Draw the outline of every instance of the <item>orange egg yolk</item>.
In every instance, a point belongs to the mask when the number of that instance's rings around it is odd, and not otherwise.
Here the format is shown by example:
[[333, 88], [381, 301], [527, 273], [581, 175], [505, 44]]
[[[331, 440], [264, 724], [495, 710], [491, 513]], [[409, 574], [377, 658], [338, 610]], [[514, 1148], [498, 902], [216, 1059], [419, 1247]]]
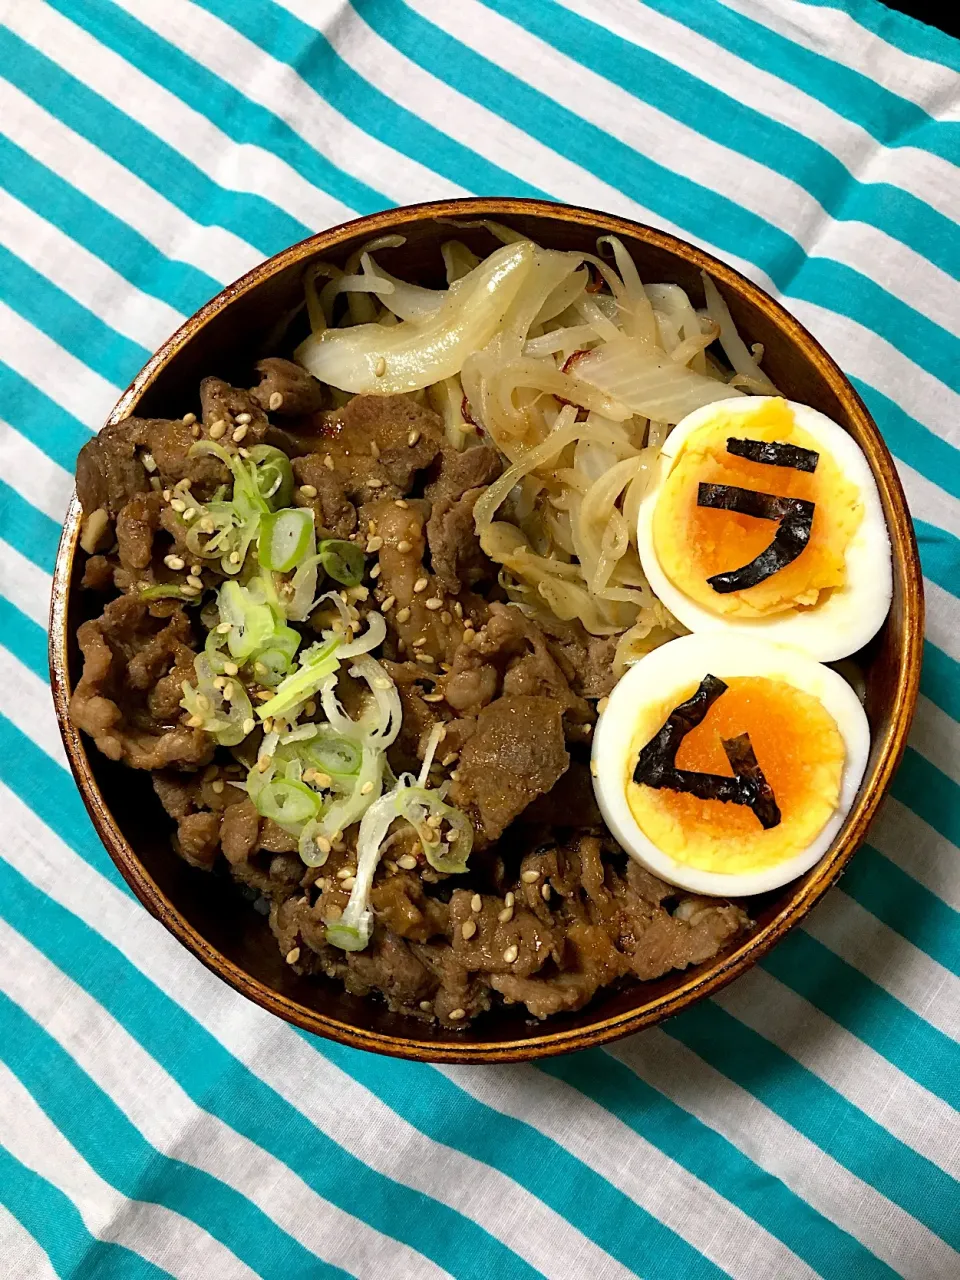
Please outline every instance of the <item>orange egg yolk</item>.
[[[716, 614], [746, 618], [815, 607], [823, 594], [845, 585], [845, 551], [864, 514], [858, 487], [849, 481], [829, 453], [797, 424], [788, 403], [780, 399], [764, 402], [749, 416], [718, 406], [717, 417], [690, 435], [674, 461], [656, 505], [653, 522], [654, 548], [660, 565], [675, 586]], [[726, 485], [812, 501], [815, 505], [809, 542], [796, 559], [754, 586], [726, 594], [715, 591], [708, 581], [709, 577], [745, 566], [769, 546], [778, 528], [775, 521], [697, 505], [700, 482]], [[783, 442], [814, 450], [820, 456], [814, 473], [755, 462], [727, 452], [727, 438], [731, 436], [754, 440]]]
[[676, 706], [694, 693], [696, 685], [643, 713], [631, 755], [627, 783], [627, 799], [637, 823], [657, 847], [680, 862], [702, 869], [734, 873], [771, 865], [801, 853], [815, 839], [838, 806], [845, 752], [838, 725], [816, 697], [782, 680], [765, 677], [729, 677], [727, 690], [713, 703], [703, 721], [684, 738], [676, 757], [677, 768], [729, 777], [734, 775], [721, 742], [748, 732], [753, 751], [780, 809], [781, 822], [765, 831], [753, 811], [746, 805], [698, 798], [688, 793], [636, 784], [631, 778], [640, 749], [652, 738]]

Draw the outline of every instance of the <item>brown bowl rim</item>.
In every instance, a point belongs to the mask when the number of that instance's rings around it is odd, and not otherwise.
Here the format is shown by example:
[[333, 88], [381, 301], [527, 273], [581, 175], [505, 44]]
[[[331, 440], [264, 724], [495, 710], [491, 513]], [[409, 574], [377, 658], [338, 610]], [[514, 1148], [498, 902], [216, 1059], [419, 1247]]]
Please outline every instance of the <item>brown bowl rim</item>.
[[787, 904], [775, 917], [741, 945], [672, 990], [639, 1008], [600, 1019], [588, 1027], [544, 1031], [543, 1035], [516, 1040], [442, 1041], [364, 1030], [317, 1012], [261, 983], [220, 953], [193, 928], [155, 884], [121, 832], [96, 783], [84, 743], [69, 718], [68, 602], [81, 514], [75, 494], [68, 510], [54, 570], [49, 633], [50, 675], [57, 719], [71, 769], [96, 829], [114, 863], [143, 905], [208, 968], [252, 1001], [298, 1027], [353, 1047], [413, 1060], [463, 1064], [526, 1061], [602, 1045], [659, 1022], [718, 990], [749, 968], [806, 915], [838, 877], [860, 843], [886, 792], [904, 751], [918, 692], [923, 638], [924, 603], [919, 555], [905, 497], [890, 452], [861, 398], [834, 361], [808, 330], [773, 298], [737, 270], [699, 248], [667, 232], [611, 214], [570, 205], [514, 198], [471, 198], [400, 206], [344, 223], [310, 237], [265, 260], [217, 294], [164, 342], [120, 397], [106, 421], [111, 424], [126, 418], [168, 360], [198, 335], [215, 314], [283, 268], [362, 233], [372, 237], [417, 218], [501, 218], [513, 215], [538, 216], [593, 226], [598, 232], [631, 236], [687, 259], [768, 313], [792, 342], [798, 345], [830, 387], [868, 443], [871, 467], [891, 519], [888, 523], [893, 556], [904, 574], [904, 642], [900, 653], [889, 733], [874, 767], [862, 783], [854, 806], [834, 845]]

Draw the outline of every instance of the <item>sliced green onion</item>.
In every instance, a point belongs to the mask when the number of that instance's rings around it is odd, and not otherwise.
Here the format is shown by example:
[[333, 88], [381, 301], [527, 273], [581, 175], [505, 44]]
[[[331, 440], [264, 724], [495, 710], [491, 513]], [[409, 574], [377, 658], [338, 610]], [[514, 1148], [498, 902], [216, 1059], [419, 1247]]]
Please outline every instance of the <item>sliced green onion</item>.
[[319, 725], [317, 734], [304, 751], [310, 763], [321, 772], [337, 778], [350, 778], [359, 771], [362, 759], [362, 750], [358, 744], [332, 731], [329, 726]]
[[255, 464], [258, 490], [263, 499], [268, 502], [273, 510], [289, 507], [293, 496], [294, 480], [290, 460], [282, 450], [270, 445], [262, 444], [253, 447], [250, 451], [251, 461]]
[[273, 698], [257, 707], [257, 713], [261, 719], [285, 715], [317, 692], [326, 677], [336, 671], [339, 665], [337, 651], [341, 642], [335, 638], [311, 646], [301, 654], [299, 669], [281, 681]]
[[304, 783], [285, 779], [274, 779], [258, 793], [254, 802], [259, 814], [275, 822], [290, 834], [298, 836], [306, 823], [319, 815], [322, 806], [320, 797]]
[[222, 689], [214, 682], [216, 668], [205, 651], [193, 660], [198, 683], [195, 687], [184, 681], [182, 686], [183, 698], [180, 705], [201, 721], [201, 727], [212, 735], [220, 745], [230, 747], [239, 745], [246, 736], [245, 726], [252, 719], [253, 711], [244, 686], [238, 679], [231, 679], [231, 699], [225, 699]]
[[289, 572], [312, 551], [314, 522], [312, 510], [305, 508], [285, 508], [276, 512], [265, 515], [261, 519], [258, 540], [258, 557], [261, 565], [268, 570], [279, 572]]
[[363, 552], [357, 544], [337, 539], [327, 539], [320, 542], [318, 550], [321, 563], [327, 575], [343, 585], [350, 587], [359, 585], [362, 580], [364, 568], [364, 559]]
[[218, 594], [218, 606], [222, 622], [230, 624], [227, 642], [231, 655], [243, 663], [255, 653], [271, 645], [278, 628], [276, 617], [269, 604], [255, 602], [249, 590], [233, 580], [222, 584]]
[[158, 584], [147, 587], [139, 591], [139, 598], [146, 601], [168, 598], [179, 599], [187, 603], [200, 604], [200, 595], [197, 591], [185, 590], [181, 585], [171, 584]]

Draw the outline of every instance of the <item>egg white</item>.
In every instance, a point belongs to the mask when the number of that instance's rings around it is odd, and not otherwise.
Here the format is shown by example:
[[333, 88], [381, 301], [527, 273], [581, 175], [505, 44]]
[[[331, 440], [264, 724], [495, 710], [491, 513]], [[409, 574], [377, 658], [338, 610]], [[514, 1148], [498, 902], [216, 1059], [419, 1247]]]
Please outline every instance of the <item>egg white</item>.
[[860, 650], [882, 626], [892, 599], [892, 567], [889, 537], [877, 487], [868, 462], [854, 439], [836, 422], [808, 406], [788, 400], [798, 425], [831, 455], [847, 479], [858, 488], [864, 516], [845, 553], [846, 582], [812, 609], [785, 612], [758, 619], [743, 619], [713, 613], [675, 586], [660, 566], [653, 539], [653, 516], [662, 488], [686, 440], [700, 428], [717, 419], [720, 413], [728, 415], [733, 431], [749, 431], [749, 416], [769, 397], [751, 397], [708, 405], [691, 413], [674, 428], [663, 445], [654, 476], [640, 506], [638, 520], [638, 552], [651, 589], [678, 620], [692, 632], [710, 631], [762, 638], [803, 649], [821, 661], [834, 661]]
[[[784, 885], [809, 870], [830, 848], [852, 805], [865, 772], [870, 746], [870, 731], [866, 715], [854, 691], [840, 675], [795, 648], [741, 635], [712, 632], [691, 635], [666, 643], [633, 665], [615, 687], [594, 731], [591, 768], [596, 797], [607, 826], [627, 854], [661, 879], [692, 892], [718, 896], [744, 896], [762, 893]], [[685, 699], [692, 682], [699, 682], [708, 672], [722, 679], [738, 676], [763, 676], [784, 681], [819, 699], [838, 726], [845, 750], [838, 807], [814, 841], [805, 849], [779, 863], [752, 872], [726, 873], [693, 868], [659, 849], [640, 828], [628, 804], [625, 784], [639, 715], [642, 710], [676, 695], [676, 705]]]

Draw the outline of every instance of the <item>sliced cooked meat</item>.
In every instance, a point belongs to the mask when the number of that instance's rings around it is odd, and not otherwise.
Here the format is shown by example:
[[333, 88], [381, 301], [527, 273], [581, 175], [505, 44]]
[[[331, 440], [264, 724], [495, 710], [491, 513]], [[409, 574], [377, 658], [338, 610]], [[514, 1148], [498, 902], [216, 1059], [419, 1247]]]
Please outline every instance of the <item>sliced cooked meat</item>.
[[101, 618], [83, 623], [78, 630], [78, 641], [84, 660], [83, 672], [71, 699], [70, 714], [75, 724], [93, 738], [98, 748], [112, 760], [122, 760], [136, 768], [155, 770], [175, 766], [205, 765], [213, 755], [214, 743], [203, 730], [187, 728], [173, 720], [157, 720], [152, 713], [148, 694], [163, 678], [192, 679], [194, 653], [189, 644], [192, 628], [181, 608], [166, 621], [152, 618], [143, 603], [131, 597], [120, 597], [107, 605]]
[[598, 699], [608, 695], [618, 680], [614, 670], [614, 660], [619, 636], [601, 637], [590, 635], [577, 620], [567, 622], [545, 615], [540, 621], [547, 638], [548, 647], [575, 693], [585, 698]]
[[452, 802], [475, 813], [481, 834], [488, 841], [495, 840], [515, 817], [536, 797], [549, 791], [568, 767], [569, 757], [565, 748], [560, 708], [552, 698], [533, 696], [504, 696], [482, 710], [477, 719], [477, 728], [462, 750], [457, 768], [458, 777], [450, 793]]
[[116, 535], [120, 564], [128, 570], [144, 570], [151, 564], [155, 534], [161, 525], [162, 496], [150, 489], [147, 493], [135, 495], [123, 506], [116, 519]]
[[462, 451], [444, 447], [436, 476], [425, 488], [424, 495], [432, 504], [444, 500], [455, 501], [470, 490], [489, 485], [501, 475], [503, 468], [503, 461], [499, 451], [494, 446], [482, 444]]
[[283, 416], [297, 416], [315, 413], [323, 408], [326, 401], [326, 394], [322, 385], [301, 366], [289, 360], [271, 357], [259, 361], [255, 366], [260, 378], [259, 384], [251, 390], [250, 395], [264, 411]]
[[376, 396], [358, 395], [342, 409], [327, 415], [324, 427], [325, 440], [317, 448], [323, 448], [347, 497], [356, 503], [371, 502], [383, 497], [397, 498], [410, 493], [417, 475], [433, 462], [441, 449], [442, 425], [438, 416], [407, 396]]
[[134, 495], [147, 492], [150, 488], [148, 474], [138, 453], [138, 447], [145, 444], [145, 434], [141, 429], [142, 419], [129, 419], [123, 422], [106, 426], [80, 449], [76, 466], [76, 483], [77, 495], [85, 513], [90, 513], [101, 507], [114, 517]]
[[497, 566], [482, 552], [474, 521], [474, 506], [484, 490], [480, 488], [472, 488], [457, 498], [441, 498], [434, 501], [427, 527], [427, 536], [433, 571], [449, 592], [458, 593], [464, 585], [473, 586], [496, 578]]
[[207, 377], [200, 383], [200, 399], [202, 414], [202, 433], [208, 436], [215, 423], [223, 421], [226, 431], [221, 439], [229, 433], [230, 439], [239, 428], [246, 427], [241, 443], [247, 448], [262, 442], [269, 429], [267, 417], [259, 403], [249, 391], [234, 386], [217, 377]]
[[355, 532], [357, 525], [357, 510], [345, 493], [340, 477], [326, 466], [322, 455], [310, 453], [294, 458], [292, 465], [298, 488], [294, 497], [295, 505], [313, 508], [317, 530], [336, 538], [346, 539]]

